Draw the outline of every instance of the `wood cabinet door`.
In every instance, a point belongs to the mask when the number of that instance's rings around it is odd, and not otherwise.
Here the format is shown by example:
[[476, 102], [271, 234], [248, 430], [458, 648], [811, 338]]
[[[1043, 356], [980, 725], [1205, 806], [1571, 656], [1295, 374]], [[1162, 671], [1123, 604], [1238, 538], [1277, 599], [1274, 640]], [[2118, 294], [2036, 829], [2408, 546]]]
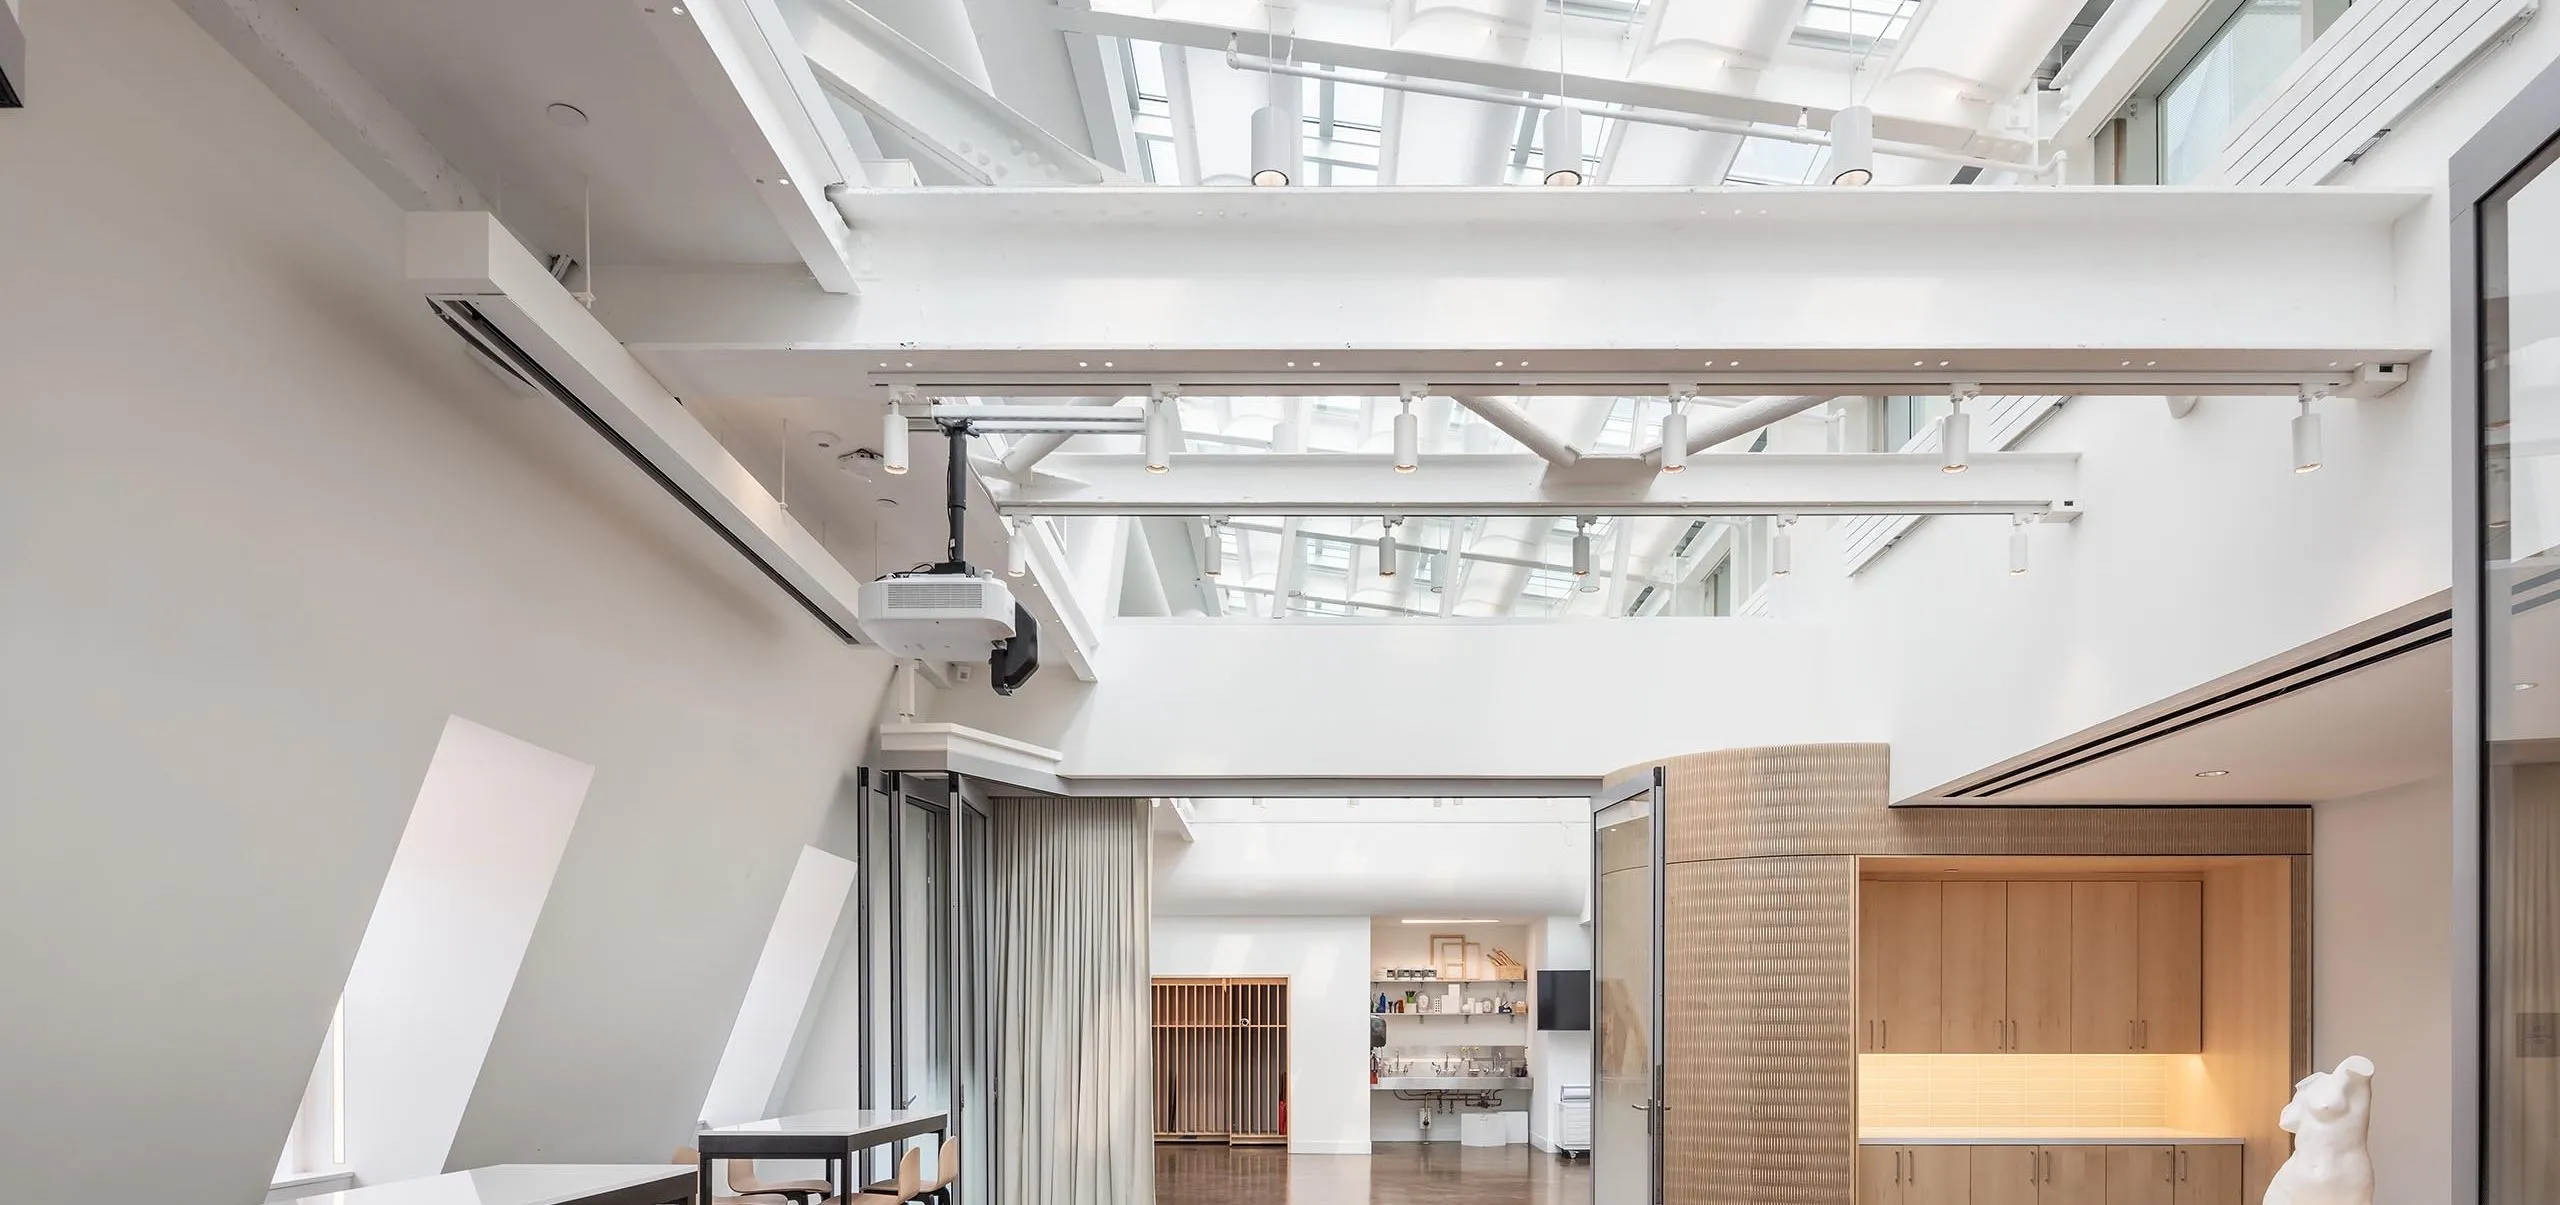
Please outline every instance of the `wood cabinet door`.
[[1906, 1152], [1902, 1205], [1968, 1205], [1971, 1181], [1971, 1147], [1950, 1145], [1925, 1145], [1901, 1148]]
[[2072, 1050], [2087, 1053], [2125, 1052], [2134, 1049], [2138, 1011], [2139, 886], [2132, 882], [2076, 882], [2071, 884], [2071, 968]]
[[2008, 884], [1999, 882], [1949, 882], [1942, 884], [1942, 1051], [1948, 1053], [1998, 1052], [2009, 1049], [2007, 1036]]
[[2106, 1148], [2106, 1205], [2175, 1205], [2175, 1150], [2167, 1146], [2111, 1146]]
[[1970, 1205], [2037, 1205], [2041, 1170], [2037, 1147], [2017, 1145], [1984, 1145], [1970, 1148]]
[[2243, 1194], [2243, 1174], [2245, 1147], [2234, 1143], [2177, 1148], [2177, 1178], [2173, 1205], [2241, 1205]]
[[1858, 1148], [1856, 1193], [1859, 1205], [1903, 1205], [1902, 1162], [1902, 1147], [1861, 1144]]
[[2042, 1148], [2043, 1172], [2040, 1205], [2108, 1205], [2107, 1182], [2108, 1148], [2095, 1145], [2065, 1145]]
[[1939, 883], [1870, 881], [1860, 883], [1861, 1050], [1935, 1053], [1941, 1041], [1941, 897]]
[[2142, 882], [2138, 890], [2138, 952], [2137, 989], [2138, 1049], [2150, 1052], [2192, 1053], [2201, 1051], [2202, 884], [2197, 882]]
[[2010, 1050], [2032, 1053], [2070, 1053], [2073, 1048], [2072, 980], [2072, 884], [2065, 882], [2021, 882], [2007, 883], [2006, 1011], [2009, 1022]]

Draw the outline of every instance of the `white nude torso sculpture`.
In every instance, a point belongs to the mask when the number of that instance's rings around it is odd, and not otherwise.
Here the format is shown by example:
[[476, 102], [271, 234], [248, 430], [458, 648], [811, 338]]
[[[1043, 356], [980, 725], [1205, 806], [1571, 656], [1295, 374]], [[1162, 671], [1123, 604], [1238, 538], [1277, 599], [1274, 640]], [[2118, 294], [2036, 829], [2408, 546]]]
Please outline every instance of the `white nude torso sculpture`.
[[2264, 1205], [2372, 1205], [2373, 1169], [2367, 1147], [2373, 1064], [2362, 1056], [2348, 1056], [2331, 1072], [2316, 1072], [2297, 1083], [2296, 1094], [2280, 1115], [2280, 1127], [2296, 1136], [2295, 1151], [2276, 1173], [2264, 1197]]

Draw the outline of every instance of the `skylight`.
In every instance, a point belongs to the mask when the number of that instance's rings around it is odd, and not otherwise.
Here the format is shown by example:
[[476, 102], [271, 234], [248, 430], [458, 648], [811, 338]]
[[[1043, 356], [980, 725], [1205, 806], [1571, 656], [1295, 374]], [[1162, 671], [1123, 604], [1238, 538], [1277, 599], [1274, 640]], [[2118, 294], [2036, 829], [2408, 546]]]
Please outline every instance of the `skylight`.
[[1800, 46], [1865, 55], [1892, 44], [1904, 34], [1918, 8], [1920, 0], [1810, 0], [1789, 41]]

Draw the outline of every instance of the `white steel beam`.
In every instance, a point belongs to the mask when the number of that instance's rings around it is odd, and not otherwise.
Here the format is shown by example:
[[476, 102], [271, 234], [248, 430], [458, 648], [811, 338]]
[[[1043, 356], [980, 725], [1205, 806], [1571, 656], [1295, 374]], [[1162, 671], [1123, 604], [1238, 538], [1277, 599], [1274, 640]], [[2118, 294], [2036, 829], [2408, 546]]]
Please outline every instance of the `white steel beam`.
[[1511, 401], [1497, 397], [1470, 397], [1458, 399], [1459, 403], [1511, 438], [1550, 463], [1559, 466], [1571, 465], [1582, 454], [1547, 430]]
[[849, 0], [800, 0], [787, 9], [791, 29], [817, 78], [872, 119], [891, 127], [958, 177], [982, 185], [1091, 184], [1122, 181], [1125, 177], [1078, 152]]
[[772, 0], [689, 0], [678, 5], [657, 0], [631, 0], [747, 175], [820, 287], [834, 293], [858, 292], [851, 233], [829, 197], [832, 192], [867, 184], [859, 160]]
[[1556, 471], [1536, 456], [1511, 454], [1439, 455], [1412, 474], [1393, 471], [1392, 456], [1241, 454], [1177, 458], [1172, 472], [1148, 472], [1140, 455], [1062, 454], [1051, 457], [1037, 481], [994, 486], [998, 510], [1015, 515], [1485, 516], [2024, 513], [2067, 519], [2076, 516], [2077, 454], [1990, 453], [1974, 456], [1966, 473], [1943, 473], [1939, 457], [1927, 454], [1728, 455], [1694, 463], [1688, 473], [1660, 474], [1635, 457], [1587, 457], [1570, 471]]
[[[701, 290], [672, 275], [624, 286], [614, 325], [672, 385], [712, 396], [860, 397], [899, 382], [942, 396], [1143, 394], [1166, 382], [1199, 393], [1393, 393], [1412, 380], [1446, 396], [1659, 392], [1669, 380], [1693, 380], [1704, 395], [1933, 392], [1969, 380], [1985, 394], [2214, 394], [2355, 388], [2359, 365], [2405, 363], [2430, 343], [2396, 301], [2425, 283], [2404, 278], [2393, 226], [2425, 202], [2422, 189], [1919, 188], [1710, 191], [1523, 187], [1475, 189], [903, 189], [848, 195], [869, 252], [864, 305], [781, 295], [755, 301], [736, 283]], [[733, 315], [744, 302], [790, 335], [740, 344]]]
[[319, 31], [291, 0], [179, 0], [179, 6], [400, 207], [407, 210], [473, 210], [487, 208], [478, 191]]

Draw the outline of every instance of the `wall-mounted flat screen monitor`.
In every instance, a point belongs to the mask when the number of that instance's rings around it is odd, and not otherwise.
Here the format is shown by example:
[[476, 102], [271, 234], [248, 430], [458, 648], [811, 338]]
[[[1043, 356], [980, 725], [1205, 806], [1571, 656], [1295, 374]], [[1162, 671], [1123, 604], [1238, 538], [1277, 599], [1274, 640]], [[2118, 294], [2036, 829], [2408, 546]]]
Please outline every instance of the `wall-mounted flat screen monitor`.
[[1591, 972], [1587, 970], [1538, 970], [1536, 1024], [1538, 1030], [1572, 1031], [1589, 1030], [1591, 1022]]

